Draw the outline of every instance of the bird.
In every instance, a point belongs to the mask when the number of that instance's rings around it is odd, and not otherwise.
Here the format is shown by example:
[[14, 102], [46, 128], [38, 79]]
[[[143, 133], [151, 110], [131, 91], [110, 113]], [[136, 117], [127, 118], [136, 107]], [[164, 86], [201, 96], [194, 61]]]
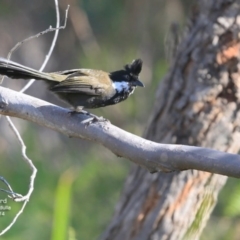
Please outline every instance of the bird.
[[133, 60], [131, 64], [126, 64], [123, 69], [111, 72], [107, 72], [100, 70], [82, 68], [48, 73], [39, 71], [20, 64], [0, 57], [0, 75], [3, 75], [13, 79], [23, 79], [30, 80], [28, 79], [42, 80], [48, 83], [49, 89], [64, 101], [71, 105], [73, 108], [72, 112], [81, 113], [87, 112], [82, 109], [91, 109], [103, 107], [116, 104], [125, 100], [132, 94], [137, 87], [144, 87], [144, 84], [140, 81], [139, 76], [142, 69], [142, 60], [140, 59]]

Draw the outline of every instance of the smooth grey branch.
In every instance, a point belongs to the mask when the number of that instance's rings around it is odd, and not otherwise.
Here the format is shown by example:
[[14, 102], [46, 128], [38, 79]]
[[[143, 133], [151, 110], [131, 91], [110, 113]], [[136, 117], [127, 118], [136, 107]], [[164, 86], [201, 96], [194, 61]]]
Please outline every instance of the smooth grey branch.
[[74, 115], [70, 115], [68, 110], [49, 103], [44, 101], [6, 88], [0, 87], [0, 114], [7, 115], [27, 120], [62, 133], [70, 137], [76, 137], [90, 140], [101, 144], [110, 150], [118, 156], [123, 157], [149, 170], [151, 173], [159, 171], [179, 171], [191, 169], [201, 170], [233, 177], [240, 178], [240, 156], [234, 154], [226, 153], [206, 148], [199, 147], [169, 144], [162, 144], [150, 141], [125, 131], [107, 122], [94, 123], [87, 127], [84, 122], [88, 117], [82, 114]]

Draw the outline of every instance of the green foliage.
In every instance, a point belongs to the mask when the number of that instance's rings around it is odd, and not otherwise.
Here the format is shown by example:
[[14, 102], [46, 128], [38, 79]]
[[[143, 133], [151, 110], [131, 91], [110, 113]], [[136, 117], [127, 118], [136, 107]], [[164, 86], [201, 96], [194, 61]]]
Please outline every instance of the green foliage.
[[205, 221], [205, 216], [214, 203], [213, 197], [211, 191], [208, 191], [206, 190], [205, 194], [201, 202], [201, 204], [197, 212], [194, 220], [186, 233], [184, 237], [184, 239], [195, 239], [195, 236], [198, 236], [198, 231], [200, 231], [200, 226], [201, 226], [203, 221]]
[[55, 197], [54, 216], [53, 220], [53, 224], [52, 235], [51, 240], [64, 240], [67, 238], [67, 234], [69, 219], [69, 211], [71, 204], [71, 199], [72, 189], [71, 191], [73, 180], [74, 182], [75, 174], [74, 169], [70, 169], [68, 170], [62, 174], [59, 180]]
[[[17, 239], [72, 239], [94, 239], [103, 231], [113, 214], [114, 206], [118, 198], [121, 191], [121, 186], [128, 171], [129, 166], [126, 161], [122, 160], [115, 161], [112, 154], [108, 153], [101, 147], [97, 146], [86, 155], [75, 157], [75, 152], [68, 152], [58, 159], [48, 157], [52, 154], [46, 153], [39, 155], [33, 154], [39, 152], [39, 140], [36, 134], [37, 130], [32, 127], [25, 133], [26, 145], [32, 146], [29, 155], [33, 159], [38, 170], [34, 193], [23, 214], [14, 226], [2, 239], [14, 240]], [[0, 173], [6, 177], [5, 170], [10, 174], [14, 173], [13, 184], [14, 190], [22, 193], [26, 192], [29, 180], [30, 172], [20, 159], [18, 154], [18, 158], [10, 159], [6, 156], [5, 161], [1, 161], [4, 172]], [[7, 226], [19, 209], [21, 204], [8, 200], [8, 205], [11, 206], [11, 211], [7, 212], [5, 216], [0, 218], [0, 227]], [[71, 168], [67, 171], [65, 161], [70, 161]], [[0, 192], [0, 199], [6, 198], [6, 194]], [[10, 161], [14, 163], [8, 167]], [[14, 181], [14, 179], [18, 179], [21, 181]], [[60, 164], [57, 168], [55, 164]], [[11, 179], [11, 177], [6, 178]]]
[[[217, 206], [218, 210], [219, 208], [223, 209], [221, 211], [224, 216], [234, 218], [240, 217], [240, 189], [239, 182], [235, 179], [229, 179], [229, 180], [226, 187], [220, 195], [221, 197], [218, 204], [220, 206]], [[227, 201], [227, 205], [226, 203]]]
[[220, 240], [238, 240], [239, 238], [240, 210], [240, 193], [239, 188], [240, 190], [240, 184], [238, 179], [229, 178], [226, 185], [220, 193], [218, 198], [218, 202], [210, 219], [201, 237], [201, 240], [215, 239]]

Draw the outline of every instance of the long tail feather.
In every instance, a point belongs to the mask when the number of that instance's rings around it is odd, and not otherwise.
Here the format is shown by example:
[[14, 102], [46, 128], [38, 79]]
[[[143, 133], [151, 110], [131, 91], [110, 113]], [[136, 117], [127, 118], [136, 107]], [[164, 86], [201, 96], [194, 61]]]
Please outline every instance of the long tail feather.
[[29, 79], [44, 80], [57, 81], [51, 75], [51, 74], [46, 73], [37, 71], [37, 70], [24, 66], [15, 62], [9, 60], [9, 61], [3, 58], [0, 58], [0, 75], [4, 75], [14, 79], [20, 79], [18, 78], [25, 79]]

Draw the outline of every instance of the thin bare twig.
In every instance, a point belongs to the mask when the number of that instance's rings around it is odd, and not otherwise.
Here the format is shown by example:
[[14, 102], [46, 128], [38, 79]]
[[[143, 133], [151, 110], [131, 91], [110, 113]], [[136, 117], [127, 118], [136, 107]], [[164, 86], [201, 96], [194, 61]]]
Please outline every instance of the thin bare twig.
[[10, 185], [4, 177], [0, 176], [0, 181], [1, 181], [7, 186], [9, 190], [1, 189], [0, 190], [1, 191], [5, 192], [12, 195], [13, 196], [9, 198], [15, 198], [15, 197], [20, 195], [21, 194], [14, 193]]
[[22, 195], [8, 190], [4, 189], [0, 189], [0, 191], [4, 192], [11, 195], [8, 195], [9, 198], [13, 199], [17, 198], [21, 198], [22, 196]]
[[[9, 124], [20, 144], [22, 148], [22, 155], [23, 159], [27, 162], [30, 167], [32, 171], [31, 177], [30, 178], [30, 182], [29, 189], [28, 193], [24, 196], [14, 193], [10, 185], [7, 181], [3, 181], [6, 179], [2, 178], [0, 179], [7, 185], [10, 190], [11, 191], [9, 191], [2, 189], [2, 191], [12, 194], [13, 196], [14, 201], [19, 202], [24, 201], [24, 202], [20, 210], [15, 216], [11, 223], [3, 230], [0, 232], [0, 236], [1, 236], [9, 230], [14, 224], [18, 218], [22, 213], [24, 210], [26, 205], [29, 200], [32, 193], [34, 189], [34, 183], [37, 172], [37, 170], [32, 161], [26, 154], [26, 147], [22, 138], [19, 132], [13, 123], [11, 119], [7, 116], [7, 120]], [[56, 28], [54, 28], [50, 27], [50, 28], [46, 30], [28, 38], [16, 44], [10, 51], [7, 58], [9, 60], [13, 52], [19, 47], [23, 44], [30, 40], [31, 40], [49, 32], [54, 31], [55, 31], [55, 34], [49, 51], [39, 71], [42, 71], [45, 67], [51, 55], [56, 44], [56, 42], [58, 35], [60, 29], [64, 29], [66, 27], [68, 11], [69, 9], [69, 4], [66, 10], [65, 19], [64, 25], [59, 27], [60, 23], [60, 19], [59, 10], [58, 0], [55, 0], [56, 18]], [[20, 92], [23, 92], [27, 90], [34, 82], [34, 80], [30, 80]]]
[[[12, 53], [18, 49], [21, 45], [31, 40], [39, 37], [45, 34], [50, 32], [55, 31], [55, 34], [49, 51], [45, 58], [45, 59], [39, 71], [43, 71], [50, 57], [55, 46], [59, 31], [59, 30], [67, 28], [66, 27], [68, 17], [68, 13], [70, 6], [69, 4], [65, 12], [65, 18], [64, 25], [60, 26], [60, 16], [59, 11], [56, 11], [56, 15], [57, 21], [56, 28], [52, 28], [51, 26], [47, 29], [43, 31], [21, 41], [16, 44], [9, 52], [7, 58], [7, 60], [10, 60]], [[32, 85], [35, 80], [33, 79], [31, 79], [20, 91], [20, 92], [24, 92]], [[58, 2], [55, 0], [55, 6], [58, 10], [59, 9]], [[0, 81], [0, 85], [2, 82], [4, 77], [4, 75]]]
[[22, 155], [23, 159], [27, 162], [30, 167], [32, 171], [32, 172], [29, 189], [28, 193], [24, 196], [20, 198], [14, 198], [14, 201], [19, 202], [27, 200], [29, 200], [30, 197], [33, 191], [34, 187], [34, 180], [36, 176], [37, 170], [33, 163], [32, 164], [32, 160], [28, 158], [28, 156], [26, 154], [26, 149], [27, 149], [21, 136], [19, 132], [9, 117], [8, 117], [10, 121], [8, 121], [11, 128], [20, 144], [20, 145], [22, 148]]
[[[40, 69], [39, 68], [40, 73], [45, 67], [47, 63], [48, 62], [51, 55], [56, 44], [57, 39], [59, 31], [59, 30], [67, 28], [66, 27], [67, 21], [69, 8], [70, 6], [68, 5], [66, 10], [65, 13], [65, 21], [63, 26], [59, 26], [60, 22], [60, 18], [59, 11], [60, 10], [56, 11], [56, 19], [57, 23], [56, 24], [56, 28], [50, 28], [32, 37], [28, 38], [27, 42], [29, 40], [30, 40], [35, 37], [36, 38], [44, 34], [48, 33], [52, 31], [55, 31], [55, 34], [50, 48], [48, 54], [47, 54], [43, 63]], [[32, 79], [19, 91], [21, 92], [25, 92], [35, 81], [36, 80]], [[57, 10], [58, 8], [59, 10], [58, 1], [55, 0], [55, 4]]]

